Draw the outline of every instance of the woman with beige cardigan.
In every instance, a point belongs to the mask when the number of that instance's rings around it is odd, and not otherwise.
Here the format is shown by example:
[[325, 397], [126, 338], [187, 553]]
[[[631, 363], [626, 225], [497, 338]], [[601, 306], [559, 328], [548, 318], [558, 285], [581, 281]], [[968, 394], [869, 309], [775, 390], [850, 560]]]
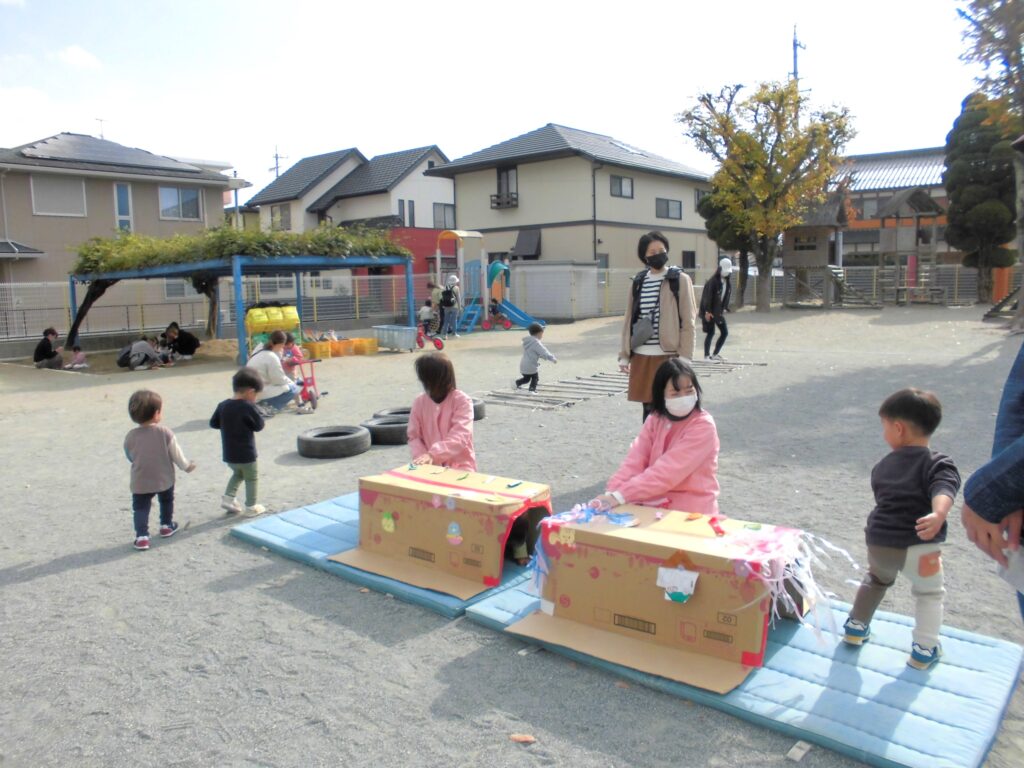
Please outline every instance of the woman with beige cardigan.
[[638, 258], [648, 268], [634, 278], [627, 301], [622, 330], [618, 363], [620, 370], [629, 374], [628, 400], [642, 403], [644, 421], [651, 411], [653, 375], [665, 360], [678, 357], [691, 361], [694, 349], [696, 309], [693, 296], [693, 286], [690, 277], [677, 267], [667, 267], [669, 248], [668, 239], [661, 232], [651, 232], [641, 237], [638, 244]]

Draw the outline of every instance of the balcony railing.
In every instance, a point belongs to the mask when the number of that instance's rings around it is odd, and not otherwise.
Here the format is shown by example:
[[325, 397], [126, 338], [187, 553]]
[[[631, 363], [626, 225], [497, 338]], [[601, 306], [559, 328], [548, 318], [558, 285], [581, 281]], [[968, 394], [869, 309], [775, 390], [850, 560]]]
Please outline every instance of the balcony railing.
[[494, 209], [518, 208], [518, 193], [498, 193], [490, 196], [490, 207]]

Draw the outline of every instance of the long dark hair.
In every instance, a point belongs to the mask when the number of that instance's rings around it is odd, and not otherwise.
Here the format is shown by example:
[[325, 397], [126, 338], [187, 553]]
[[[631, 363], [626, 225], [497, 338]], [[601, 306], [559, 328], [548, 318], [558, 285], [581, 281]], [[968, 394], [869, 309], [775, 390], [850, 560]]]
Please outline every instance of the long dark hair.
[[430, 398], [436, 403], [441, 403], [456, 387], [454, 367], [447, 355], [439, 352], [424, 354], [415, 360], [415, 369], [419, 379]]
[[662, 363], [655, 373], [652, 385], [651, 411], [672, 420], [679, 420], [687, 418], [674, 416], [668, 412], [665, 403], [665, 389], [670, 380], [678, 390], [680, 377], [688, 377], [692, 383], [697, 397], [697, 402], [693, 411], [701, 410], [702, 400], [702, 390], [695, 372], [691, 365], [678, 358], [671, 358]]

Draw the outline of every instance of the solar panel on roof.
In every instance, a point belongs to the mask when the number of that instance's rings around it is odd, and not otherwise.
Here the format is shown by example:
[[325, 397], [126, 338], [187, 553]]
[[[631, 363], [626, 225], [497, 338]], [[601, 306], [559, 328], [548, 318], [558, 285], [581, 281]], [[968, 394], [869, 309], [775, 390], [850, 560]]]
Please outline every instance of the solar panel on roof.
[[185, 172], [200, 173], [202, 169], [165, 157], [156, 155], [140, 149], [126, 147], [113, 142], [83, 135], [71, 134], [61, 134], [22, 150], [23, 156], [38, 159], [61, 160], [109, 165], [128, 166]]

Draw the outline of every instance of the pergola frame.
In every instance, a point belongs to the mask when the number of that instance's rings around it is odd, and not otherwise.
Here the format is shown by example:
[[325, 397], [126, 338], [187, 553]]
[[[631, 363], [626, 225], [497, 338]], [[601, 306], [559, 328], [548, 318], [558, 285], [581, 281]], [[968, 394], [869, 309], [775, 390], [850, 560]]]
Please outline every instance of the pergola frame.
[[[243, 276], [248, 275], [263, 276], [293, 274], [298, 278], [305, 272], [370, 267], [400, 266], [404, 268], [407, 296], [408, 325], [416, 326], [416, 314], [411, 257], [394, 255], [372, 256], [322, 256], [306, 255], [263, 257], [235, 255], [226, 259], [163, 265], [137, 269], [85, 274], [73, 274], [69, 276], [69, 296], [73, 324], [78, 318], [78, 304], [76, 296], [76, 283], [116, 282], [120, 280], [177, 277], [189, 277], [192, 273], [201, 272], [218, 278], [231, 276], [234, 281], [234, 313], [239, 352], [239, 363], [243, 364], [248, 358], [248, 340], [244, 323]], [[297, 296], [300, 312], [302, 300], [301, 280], [296, 279]], [[87, 312], [93, 302], [88, 302], [83, 311]]]

